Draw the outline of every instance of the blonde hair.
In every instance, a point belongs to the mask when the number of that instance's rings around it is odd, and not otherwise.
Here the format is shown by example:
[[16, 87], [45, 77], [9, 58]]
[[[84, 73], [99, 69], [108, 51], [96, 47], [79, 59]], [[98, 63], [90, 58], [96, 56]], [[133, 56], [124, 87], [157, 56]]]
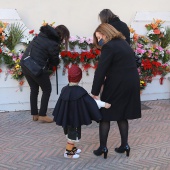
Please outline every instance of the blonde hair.
[[101, 49], [101, 46], [99, 46], [97, 37], [96, 36], [96, 32], [98, 32], [106, 36], [106, 40], [103, 42], [105, 43], [113, 39], [124, 39], [124, 40], [126, 39], [121, 32], [120, 32], [111, 25], [106, 23], [102, 23], [104, 24], [100, 24], [95, 31], [93, 35], [93, 43], [97, 48]]

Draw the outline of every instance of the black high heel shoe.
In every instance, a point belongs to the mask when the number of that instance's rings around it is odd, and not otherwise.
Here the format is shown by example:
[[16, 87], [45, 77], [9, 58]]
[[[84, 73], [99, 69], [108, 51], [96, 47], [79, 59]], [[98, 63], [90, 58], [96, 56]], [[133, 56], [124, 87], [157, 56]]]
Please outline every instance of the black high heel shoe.
[[120, 146], [119, 148], [115, 148], [115, 152], [120, 153], [122, 153], [126, 152], [126, 156], [129, 157], [130, 153], [130, 149], [129, 145], [127, 145], [124, 147]]
[[99, 147], [98, 149], [93, 151], [94, 155], [99, 156], [103, 154], [104, 154], [104, 159], [108, 158], [107, 157], [108, 150], [107, 147], [102, 147], [104, 148]]

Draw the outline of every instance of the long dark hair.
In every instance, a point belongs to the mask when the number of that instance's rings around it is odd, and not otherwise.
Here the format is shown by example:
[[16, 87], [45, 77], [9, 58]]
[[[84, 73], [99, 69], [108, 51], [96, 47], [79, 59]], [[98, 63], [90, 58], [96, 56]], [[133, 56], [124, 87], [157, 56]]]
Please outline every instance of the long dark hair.
[[117, 17], [119, 17], [113, 13], [110, 9], [103, 9], [99, 14], [99, 16], [101, 23], [109, 23], [109, 21]]
[[59, 25], [54, 29], [56, 30], [60, 37], [61, 42], [63, 42], [64, 39], [65, 50], [66, 49], [67, 50], [68, 49], [68, 45], [70, 36], [70, 33], [67, 27], [63, 25]]

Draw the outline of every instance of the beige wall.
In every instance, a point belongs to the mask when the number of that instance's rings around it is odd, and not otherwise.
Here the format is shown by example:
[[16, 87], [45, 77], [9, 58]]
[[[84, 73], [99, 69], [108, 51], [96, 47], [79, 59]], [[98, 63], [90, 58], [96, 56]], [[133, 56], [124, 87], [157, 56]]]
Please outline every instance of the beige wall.
[[23, 21], [29, 29], [34, 29], [38, 33], [39, 28], [44, 20], [51, 22], [55, 21], [57, 26], [59, 24], [64, 24], [70, 29], [71, 35], [88, 36], [92, 36], [93, 32], [99, 23], [98, 18], [98, 14], [102, 9], [107, 8], [111, 9], [112, 11], [120, 17], [120, 19], [124, 21], [129, 25], [135, 15], [136, 11], [156, 11], [160, 12], [165, 11], [170, 11], [170, 0], [117, 0], [119, 1], [111, 0], [0, 0], [0, 8], [15, 8], [18, 12]]

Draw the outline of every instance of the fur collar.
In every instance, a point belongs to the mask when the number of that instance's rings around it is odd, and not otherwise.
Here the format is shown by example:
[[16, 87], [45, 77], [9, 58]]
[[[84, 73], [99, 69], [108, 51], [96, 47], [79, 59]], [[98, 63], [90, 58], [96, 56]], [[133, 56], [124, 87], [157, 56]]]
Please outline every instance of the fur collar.
[[58, 42], [60, 41], [60, 38], [58, 34], [54, 28], [48, 25], [44, 26], [43, 25], [40, 29], [40, 32], [44, 34], [50, 39], [54, 40]]

